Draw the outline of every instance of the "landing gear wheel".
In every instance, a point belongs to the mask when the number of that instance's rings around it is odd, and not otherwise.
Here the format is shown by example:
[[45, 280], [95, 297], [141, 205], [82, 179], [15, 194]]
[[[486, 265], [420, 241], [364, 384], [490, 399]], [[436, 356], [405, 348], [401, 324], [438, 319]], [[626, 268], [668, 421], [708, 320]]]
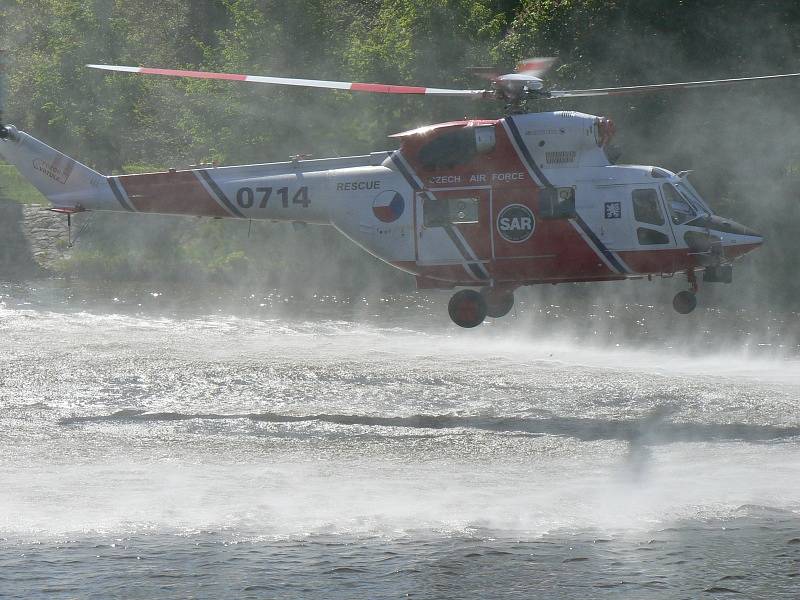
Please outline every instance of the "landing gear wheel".
[[673, 302], [673, 306], [676, 311], [681, 314], [689, 314], [696, 308], [697, 302], [696, 295], [690, 291], [680, 291], [674, 297]]
[[493, 318], [499, 318], [508, 314], [514, 306], [514, 295], [512, 291], [503, 291], [493, 290], [489, 288], [485, 288], [480, 292], [486, 304], [486, 315]]
[[454, 323], [461, 327], [468, 328], [475, 327], [483, 322], [487, 313], [487, 306], [481, 294], [473, 290], [462, 290], [453, 295], [449, 302], [448, 309], [449, 314]]

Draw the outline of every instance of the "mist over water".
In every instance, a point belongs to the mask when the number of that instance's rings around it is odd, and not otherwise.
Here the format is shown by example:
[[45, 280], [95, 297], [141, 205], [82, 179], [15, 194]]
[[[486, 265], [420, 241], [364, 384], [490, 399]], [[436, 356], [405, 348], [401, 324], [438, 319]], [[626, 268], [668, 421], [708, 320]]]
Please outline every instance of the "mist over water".
[[57, 593], [135, 597], [203, 595], [322, 597], [357, 595], [393, 598], [400, 592], [425, 595], [432, 589], [468, 597], [512, 595], [532, 585], [554, 597], [582, 598], [613, 589], [615, 597], [695, 595], [718, 588], [779, 597], [794, 590], [800, 541], [800, 469], [796, 459], [800, 438], [798, 316], [703, 309], [690, 324], [661, 306], [633, 303], [611, 309], [593, 301], [552, 304], [543, 293], [520, 294], [517, 314], [468, 332], [449, 324], [439, 295], [364, 297], [270, 294], [241, 295], [160, 285], [149, 290], [39, 282], [0, 286], [0, 426], [5, 435], [0, 464], [0, 559], [2, 583], [12, 597], [30, 597], [53, 587]]
[[[122, 215], [97, 215], [63, 266], [73, 280], [0, 285], [0, 597], [105, 597], [373, 598], [420, 597], [672, 598], [735, 593], [754, 598], [795, 598], [800, 574], [800, 407], [800, 317], [793, 263], [798, 217], [796, 83], [705, 91], [654, 98], [595, 99], [535, 106], [535, 110], [579, 110], [615, 119], [622, 162], [698, 170], [691, 178], [714, 209], [766, 234], [767, 245], [737, 265], [733, 286], [702, 286], [697, 312], [682, 318], [668, 304], [684, 280], [524, 288], [511, 315], [466, 332], [451, 325], [445, 310], [449, 294], [411, 293], [411, 278], [392, 271], [325, 227], [300, 230], [284, 225]], [[542, 21], [534, 3], [489, 28], [487, 13], [476, 11], [469, 22], [437, 3], [435, 16], [391, 2], [371, 17], [356, 2], [323, 5], [312, 26], [276, 5], [236, 21], [223, 5], [174, 2], [173, 21], [131, 2], [86, 4], [89, 25], [25, 1], [8, 8], [4, 44], [14, 48], [8, 117], [19, 126], [104, 172], [151, 170], [213, 160], [228, 164], [283, 160], [291, 154], [346, 155], [393, 148], [386, 134], [453, 118], [501, 116], [500, 106], [326, 95], [304, 91], [106, 77], [82, 68], [85, 63], [134, 64], [448, 87], [476, 85], [461, 76], [461, 66], [554, 53], [562, 57], [551, 81], [563, 89], [798, 72], [794, 23], [779, 5], [752, 4], [753, 14], [717, 7], [698, 20], [658, 3], [628, 3], [586, 19], [583, 12]], [[413, 19], [393, 18], [395, 7], [408, 8]]]

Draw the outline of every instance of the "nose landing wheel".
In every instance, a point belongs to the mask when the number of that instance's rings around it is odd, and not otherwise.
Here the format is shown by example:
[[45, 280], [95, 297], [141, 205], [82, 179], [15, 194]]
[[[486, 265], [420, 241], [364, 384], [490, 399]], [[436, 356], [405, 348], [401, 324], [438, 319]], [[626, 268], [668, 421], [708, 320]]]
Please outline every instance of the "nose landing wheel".
[[459, 291], [451, 297], [448, 306], [448, 311], [452, 321], [461, 327], [468, 328], [472, 328], [482, 323], [487, 314], [487, 304], [482, 295], [476, 291], [467, 289]]
[[677, 293], [673, 299], [673, 307], [679, 314], [689, 314], [697, 307], [697, 299], [696, 294], [699, 288], [694, 270], [695, 269], [690, 269], [687, 273], [688, 281], [690, 285], [690, 290], [685, 290]]
[[684, 290], [676, 294], [673, 299], [673, 306], [676, 311], [681, 314], [689, 314], [696, 308], [697, 302], [696, 296], [693, 292]]

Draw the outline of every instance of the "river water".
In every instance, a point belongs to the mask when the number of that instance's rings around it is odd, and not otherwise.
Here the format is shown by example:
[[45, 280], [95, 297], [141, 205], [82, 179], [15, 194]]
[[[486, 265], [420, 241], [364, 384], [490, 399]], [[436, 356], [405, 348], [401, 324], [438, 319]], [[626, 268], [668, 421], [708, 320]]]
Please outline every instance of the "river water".
[[446, 295], [357, 298], [263, 294], [79, 287], [54, 281], [0, 286], [0, 598], [109, 598], [692, 598], [705, 597], [798, 598], [800, 590], [800, 316], [700, 309], [688, 318], [642, 303], [559, 303], [522, 293], [515, 315], [466, 332], [446, 322]]

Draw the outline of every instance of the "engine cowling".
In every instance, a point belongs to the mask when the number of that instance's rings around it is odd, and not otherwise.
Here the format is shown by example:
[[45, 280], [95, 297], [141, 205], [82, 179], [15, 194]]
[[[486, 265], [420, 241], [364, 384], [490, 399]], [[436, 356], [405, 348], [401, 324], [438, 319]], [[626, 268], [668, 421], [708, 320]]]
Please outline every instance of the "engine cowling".
[[549, 113], [540, 113], [515, 116], [514, 120], [530, 152], [540, 167], [544, 169], [583, 166], [604, 166], [610, 163], [603, 149], [609, 144], [615, 132], [614, 122], [607, 118], [571, 111], [560, 111]]

